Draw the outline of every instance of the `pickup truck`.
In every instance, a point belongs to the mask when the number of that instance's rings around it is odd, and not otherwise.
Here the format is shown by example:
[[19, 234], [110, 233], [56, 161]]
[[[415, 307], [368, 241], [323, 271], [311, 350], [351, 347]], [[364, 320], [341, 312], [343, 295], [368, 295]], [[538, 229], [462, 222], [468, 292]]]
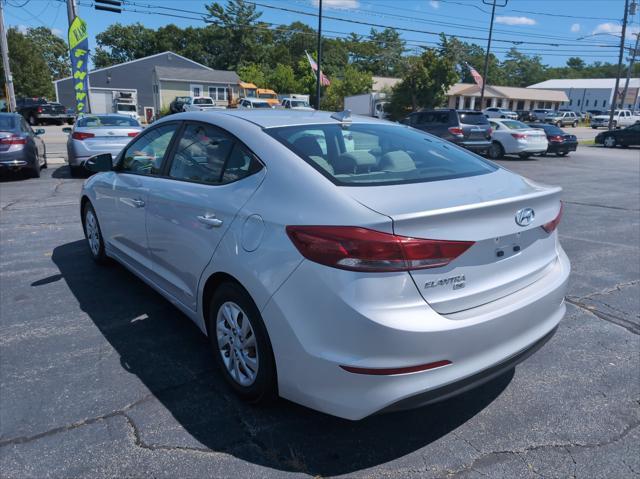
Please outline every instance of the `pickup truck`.
[[[615, 110], [613, 118], [613, 129], [617, 128], [630, 126], [634, 124], [638, 121], [640, 121], [640, 116], [631, 114], [633, 113], [629, 110]], [[591, 118], [591, 128], [596, 129], [599, 127], [608, 127], [609, 119], [609, 112], [601, 115], [596, 115]]]
[[18, 98], [16, 104], [17, 113], [21, 114], [28, 122], [32, 126], [48, 123], [61, 125], [66, 121], [69, 125], [73, 124], [75, 119], [74, 115], [68, 113], [66, 107], [58, 103], [48, 101], [44, 98]]
[[215, 101], [210, 97], [201, 96], [197, 97], [188, 97], [187, 101], [183, 103], [183, 111], [187, 112], [194, 111], [208, 111], [215, 110], [224, 109], [224, 107], [216, 105]]

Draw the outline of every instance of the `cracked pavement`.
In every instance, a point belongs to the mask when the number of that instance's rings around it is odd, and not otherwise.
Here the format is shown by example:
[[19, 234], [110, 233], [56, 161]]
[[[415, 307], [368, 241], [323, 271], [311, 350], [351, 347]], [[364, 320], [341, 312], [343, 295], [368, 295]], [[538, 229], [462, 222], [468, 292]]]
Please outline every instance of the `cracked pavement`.
[[564, 186], [565, 213], [559, 232], [573, 267], [567, 302], [568, 312], [550, 343], [512, 371], [467, 394], [426, 408], [350, 422], [323, 415], [282, 400], [268, 407], [255, 407], [238, 401], [213, 367], [206, 339], [180, 312], [120, 266], [96, 267], [85, 251], [76, 200], [82, 181], [69, 178], [65, 167], [49, 168], [40, 179], [0, 181], [0, 469], [3, 478], [116, 477], [198, 478], [342, 476], [346, 477], [497, 478], [640, 478], [640, 150], [582, 148], [567, 158], [548, 157], [528, 161], [506, 160], [501, 164], [534, 180]]

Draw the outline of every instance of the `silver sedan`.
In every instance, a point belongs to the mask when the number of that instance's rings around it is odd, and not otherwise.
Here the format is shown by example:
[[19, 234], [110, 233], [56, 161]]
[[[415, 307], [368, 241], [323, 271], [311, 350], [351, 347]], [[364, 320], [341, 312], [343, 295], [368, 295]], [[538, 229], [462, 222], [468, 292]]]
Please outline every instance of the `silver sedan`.
[[72, 128], [63, 128], [63, 131], [69, 134], [67, 145], [67, 156], [72, 176], [77, 176], [82, 172], [84, 164], [89, 157], [103, 153], [109, 153], [115, 158], [125, 145], [143, 129], [139, 122], [127, 115], [111, 114], [91, 114], [78, 119]]
[[424, 405], [464, 391], [507, 371], [543, 345], [553, 334], [565, 311], [564, 296], [571, 266], [557, 238], [562, 209], [559, 188], [537, 184], [439, 138], [400, 124], [350, 114], [270, 110], [183, 113], [158, 121], [127, 146], [113, 164], [109, 155], [92, 158], [87, 167], [97, 172], [84, 185], [79, 203], [89, 252], [98, 263], [114, 257], [176, 306], [208, 336], [221, 374], [241, 397], [255, 402], [279, 396], [342, 418], [359, 419], [377, 412]]

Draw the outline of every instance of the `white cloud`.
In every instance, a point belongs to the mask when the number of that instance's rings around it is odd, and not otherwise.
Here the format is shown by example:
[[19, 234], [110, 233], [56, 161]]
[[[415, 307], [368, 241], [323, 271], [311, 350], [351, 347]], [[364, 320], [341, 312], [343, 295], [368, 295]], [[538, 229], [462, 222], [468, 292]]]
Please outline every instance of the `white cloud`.
[[15, 26], [15, 27], [20, 33], [25, 34], [27, 33], [28, 26], [21, 24], [18, 25]]
[[572, 23], [570, 30], [574, 33], [579, 32], [581, 27], [579, 23], [574, 23], [573, 25]]
[[63, 35], [63, 31], [59, 29], [55, 28], [54, 28], [51, 30], [53, 34], [62, 37]]
[[[331, 8], [348, 9], [354, 9], [359, 7], [359, 0], [323, 0], [323, 7]], [[317, 0], [313, 0], [313, 5], [318, 7], [319, 1]]]
[[531, 18], [522, 16], [516, 17], [518, 16], [496, 16], [495, 22], [499, 24], [512, 25], [535, 25], [536, 21]]
[[432, 8], [437, 9], [440, 7], [439, 2], [436, 0], [430, 0], [429, 3]]
[[[621, 25], [610, 22], [598, 24], [591, 34], [595, 34], [608, 33], [620, 37], [622, 28]], [[626, 36], [628, 40], [631, 39], [635, 40], [635, 35], [640, 32], [640, 27], [632, 26], [626, 29]]]

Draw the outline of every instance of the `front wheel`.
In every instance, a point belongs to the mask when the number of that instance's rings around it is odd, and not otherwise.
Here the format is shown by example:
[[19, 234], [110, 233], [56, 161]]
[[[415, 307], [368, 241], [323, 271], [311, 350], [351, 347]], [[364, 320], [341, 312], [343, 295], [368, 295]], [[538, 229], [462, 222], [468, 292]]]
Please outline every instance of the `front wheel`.
[[218, 365], [226, 381], [239, 396], [250, 402], [261, 402], [273, 399], [277, 396], [276, 368], [268, 335], [259, 311], [249, 294], [237, 283], [228, 282], [221, 285], [213, 295], [209, 311], [208, 324], [209, 339]]
[[28, 118], [28, 121], [31, 126], [36, 126], [38, 125], [38, 121], [36, 117], [32, 114], [30, 114]]
[[497, 142], [494, 142], [489, 148], [487, 152], [487, 156], [492, 159], [497, 159], [502, 158], [504, 154], [504, 150], [501, 144]]
[[614, 137], [612, 136], [607, 136], [604, 140], [603, 144], [604, 144], [605, 147], [610, 148], [615, 148], [617, 143]]
[[575, 129], [578, 125], [578, 122], [576, 121], [574, 121], [572, 125]]
[[84, 232], [92, 259], [99, 264], [103, 264], [107, 262], [107, 257], [105, 251], [104, 243], [100, 227], [97, 216], [93, 207], [88, 201], [83, 210], [83, 226]]

